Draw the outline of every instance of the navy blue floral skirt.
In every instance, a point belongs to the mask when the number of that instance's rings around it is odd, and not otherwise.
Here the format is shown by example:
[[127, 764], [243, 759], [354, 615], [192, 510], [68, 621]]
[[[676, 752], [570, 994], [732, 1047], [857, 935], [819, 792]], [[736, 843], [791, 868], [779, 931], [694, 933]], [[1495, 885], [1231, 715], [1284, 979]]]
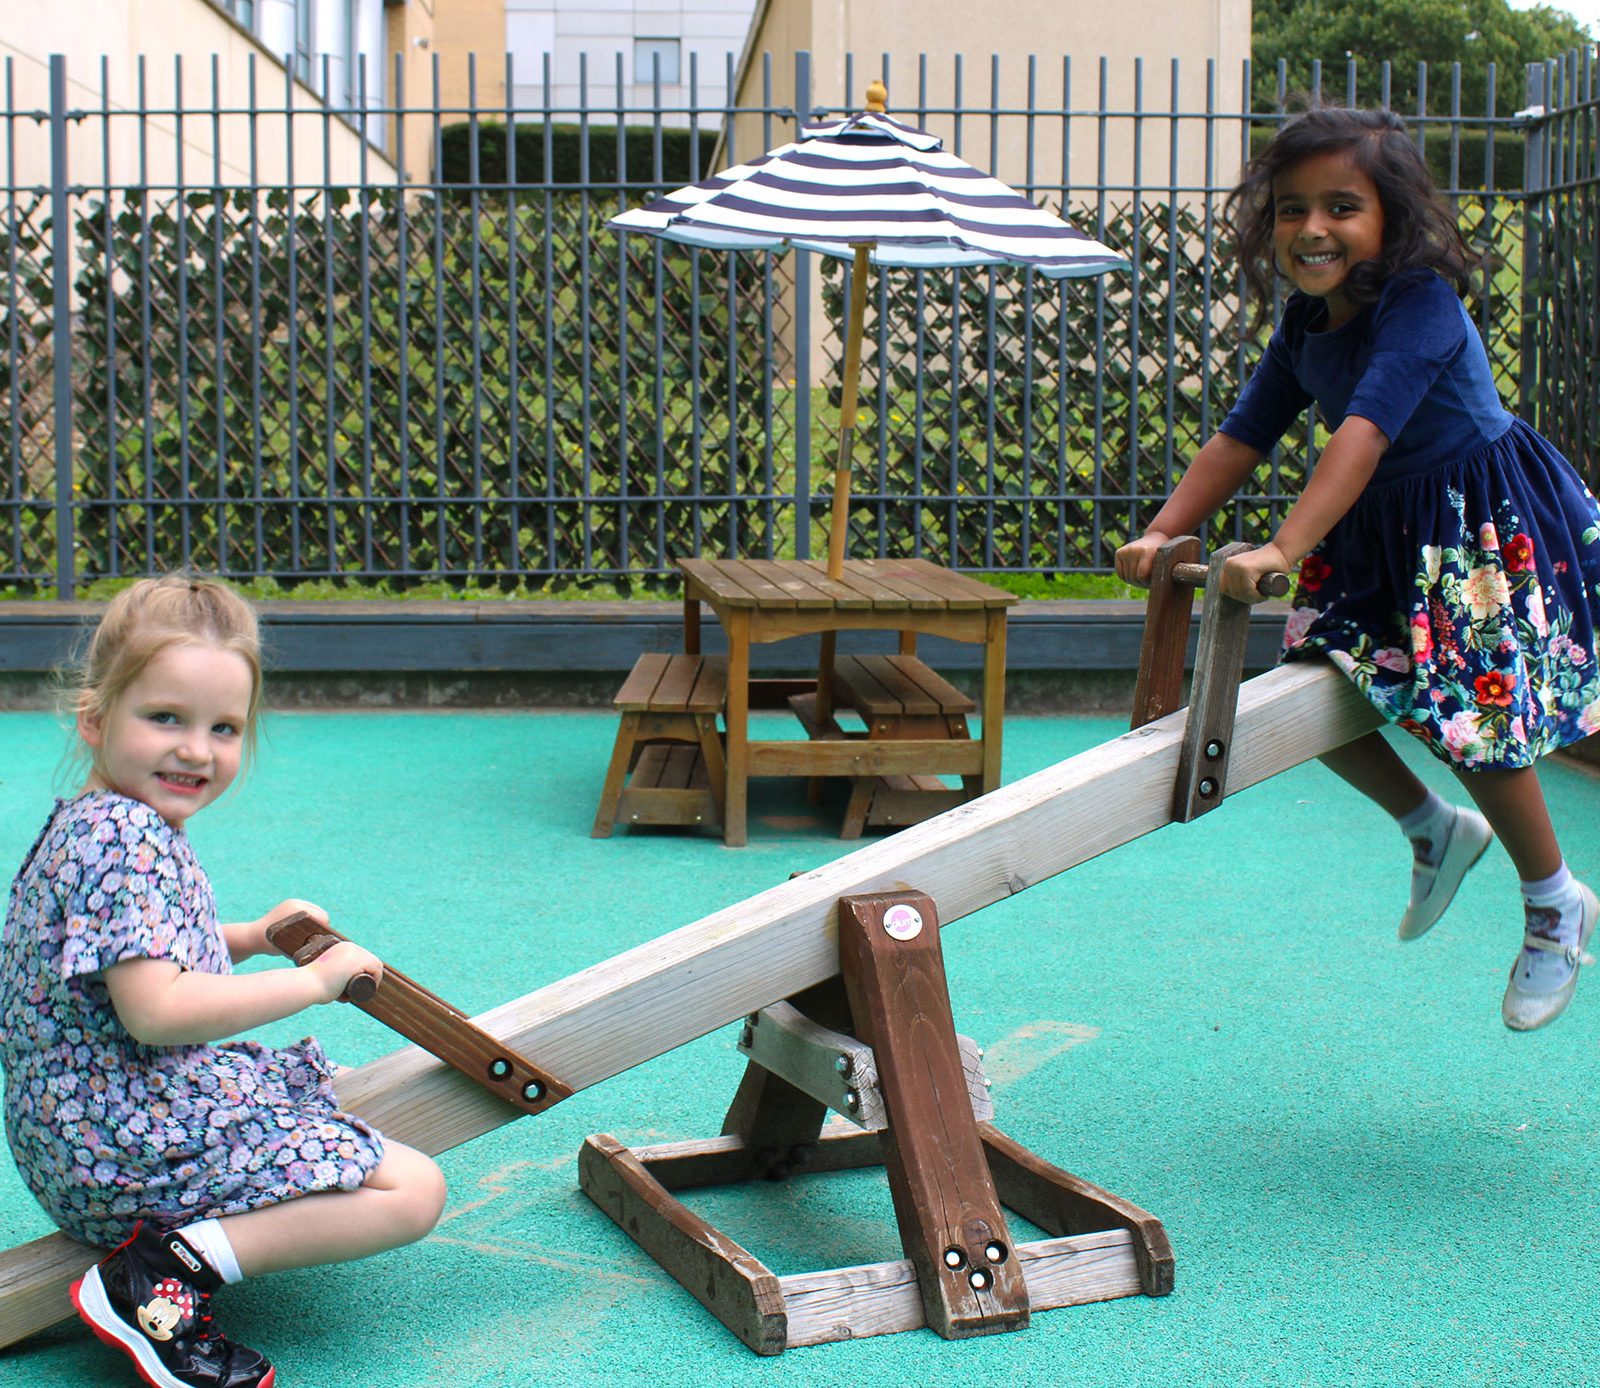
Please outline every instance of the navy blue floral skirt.
[[1502, 437], [1465, 461], [1387, 483], [1380, 472], [1351, 509], [1302, 563], [1284, 641], [1284, 660], [1323, 654], [1345, 672], [1384, 717], [1418, 736], [1439, 759], [1465, 769], [1517, 768], [1600, 729], [1600, 665], [1595, 632], [1600, 620], [1600, 509], [1573, 467], [1531, 427], [1517, 419]]

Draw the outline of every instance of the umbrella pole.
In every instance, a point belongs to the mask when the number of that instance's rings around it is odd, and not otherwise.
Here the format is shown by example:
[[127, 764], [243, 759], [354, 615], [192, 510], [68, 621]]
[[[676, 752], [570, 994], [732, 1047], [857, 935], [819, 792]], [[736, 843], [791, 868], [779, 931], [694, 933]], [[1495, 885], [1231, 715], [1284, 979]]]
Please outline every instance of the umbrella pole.
[[[858, 402], [870, 244], [858, 244], [855, 249], [845, 360], [839, 443], [835, 468], [827, 575], [834, 580], [841, 578], [846, 549], [855, 418]], [[816, 709], [818, 720], [825, 723], [833, 714], [831, 679], [837, 634], [831, 630], [822, 633]]]
[[847, 529], [855, 419], [858, 402], [870, 244], [862, 244], [855, 247], [844, 371], [840, 437], [835, 469], [828, 566], [828, 577], [840, 579], [847, 545]]

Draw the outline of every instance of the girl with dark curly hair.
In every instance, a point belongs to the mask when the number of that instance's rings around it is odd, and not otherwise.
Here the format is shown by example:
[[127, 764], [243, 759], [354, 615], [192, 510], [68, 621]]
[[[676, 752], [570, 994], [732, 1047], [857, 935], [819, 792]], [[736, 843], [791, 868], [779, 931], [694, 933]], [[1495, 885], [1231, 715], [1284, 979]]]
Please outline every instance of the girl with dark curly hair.
[[1324, 763], [1394, 817], [1413, 848], [1412, 894], [1398, 931], [1408, 941], [1431, 929], [1493, 837], [1499, 836], [1521, 877], [1525, 932], [1502, 1002], [1504, 1024], [1519, 1031], [1550, 1023], [1569, 1004], [1600, 901], [1565, 865], [1533, 764], [1539, 756], [1600, 729], [1600, 509], [1577, 473], [1543, 437], [1501, 405], [1483, 345], [1461, 301], [1471, 257], [1403, 122], [1390, 112], [1321, 107], [1290, 118], [1248, 168], [1227, 202], [1248, 285], [1258, 307], [1270, 303], [1275, 276], [1293, 290], [1262, 360], [1216, 435], [1206, 443], [1143, 536], [1118, 550], [1115, 569], [1127, 582], [1147, 583], [1156, 551], [1169, 537], [1193, 532], [1232, 496], [1308, 405], [1316, 404], [1331, 434], [1305, 488], [1268, 544], [1228, 562], [1224, 589], [1239, 601], [1257, 602], [1256, 580], [1269, 570], [1299, 570], [1283, 658], [1330, 658], [1386, 718], [1417, 736], [1457, 774], [1481, 812], [1454, 807], [1430, 790], [1376, 731], [1323, 757]]

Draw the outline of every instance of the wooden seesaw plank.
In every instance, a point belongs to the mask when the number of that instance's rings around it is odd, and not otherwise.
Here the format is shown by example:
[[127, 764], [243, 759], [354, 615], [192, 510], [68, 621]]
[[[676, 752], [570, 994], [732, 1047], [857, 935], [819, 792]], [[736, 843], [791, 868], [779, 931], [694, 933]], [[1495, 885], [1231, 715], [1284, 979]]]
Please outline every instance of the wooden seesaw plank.
[[[1062, 762], [481, 1015], [473, 1020], [578, 1091], [837, 974], [836, 911], [839, 897], [912, 885], [935, 899], [944, 925], [1169, 823], [1186, 714], [1181, 710]], [[1240, 686], [1229, 791], [1244, 788], [1345, 743], [1379, 725], [1378, 716], [1344, 676], [1323, 663], [1281, 666]], [[400, 1141], [436, 1154], [519, 1117], [518, 1112], [418, 1048], [407, 1047], [341, 1075], [335, 1083], [342, 1103]], [[57, 1234], [0, 1254], [0, 1346], [44, 1328], [70, 1312], [65, 1287], [93, 1258], [89, 1251]]]

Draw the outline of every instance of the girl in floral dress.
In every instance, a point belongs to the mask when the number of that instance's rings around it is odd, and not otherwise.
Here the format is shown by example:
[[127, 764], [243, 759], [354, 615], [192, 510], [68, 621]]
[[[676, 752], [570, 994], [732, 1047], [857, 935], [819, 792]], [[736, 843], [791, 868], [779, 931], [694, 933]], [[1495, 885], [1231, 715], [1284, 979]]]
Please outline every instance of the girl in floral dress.
[[328, 1062], [313, 1039], [279, 1050], [226, 1037], [336, 999], [356, 972], [381, 973], [381, 963], [354, 944], [342, 943], [308, 966], [235, 975], [232, 963], [268, 951], [266, 924], [296, 909], [327, 917], [305, 901], [285, 901], [255, 922], [218, 925], [212, 891], [184, 832], [186, 821], [228, 789], [253, 738], [261, 679], [255, 616], [245, 602], [215, 582], [176, 576], [138, 582], [111, 601], [89, 648], [75, 711], [91, 767], [82, 793], [55, 806], [12, 885], [0, 954], [0, 1048], [7, 1138], [23, 1179], [55, 1222], [76, 1240], [118, 1247], [73, 1287], [73, 1302], [96, 1335], [130, 1355], [144, 1380], [161, 1388], [271, 1388], [275, 1372], [261, 1353], [223, 1338], [210, 1315], [211, 1292], [246, 1275], [355, 1258], [418, 1239], [433, 1227], [443, 1206], [444, 1183], [435, 1163], [336, 1108]]
[[1521, 876], [1525, 933], [1503, 997], [1502, 1020], [1515, 1031], [1554, 1021], [1574, 995], [1580, 958], [1600, 911], [1594, 892], [1573, 877], [1562, 856], [1533, 764], [1538, 757], [1600, 728], [1600, 660], [1596, 659], [1596, 620], [1600, 610], [1600, 510], [1577, 473], [1546, 440], [1501, 405], [1481, 340], [1459, 298], [1468, 284], [1469, 253], [1402, 121], [1388, 112], [1323, 107], [1290, 119], [1248, 168], [1229, 199], [1247, 279], [1258, 303], [1270, 302], [1274, 270], [1293, 287], [1264, 357], [1231, 413], [1199, 452], [1144, 536], [1117, 551], [1116, 570], [1127, 582], [1147, 583], [1156, 551], [1171, 536], [1191, 533], [1227, 501], [1312, 402], [1332, 432], [1306, 487], [1269, 544], [1229, 561], [1224, 577], [1229, 595], [1253, 603], [1262, 573], [1299, 568], [1283, 657], [1332, 659], [1386, 719], [1414, 734], [1455, 771], [1481, 812], [1454, 808], [1427, 789], [1378, 732], [1323, 756], [1323, 762], [1397, 819], [1413, 848], [1412, 898], [1400, 924], [1401, 939], [1416, 939], [1434, 924], [1494, 835], [1499, 837]]

